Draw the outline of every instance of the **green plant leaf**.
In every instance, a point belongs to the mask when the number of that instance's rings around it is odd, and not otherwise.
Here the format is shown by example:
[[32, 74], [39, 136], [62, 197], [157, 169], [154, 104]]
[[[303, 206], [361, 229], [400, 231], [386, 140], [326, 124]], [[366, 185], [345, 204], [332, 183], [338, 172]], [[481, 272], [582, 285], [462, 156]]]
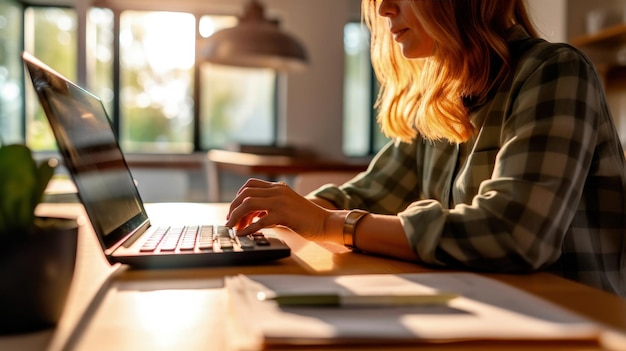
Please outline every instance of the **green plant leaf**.
[[32, 201], [32, 193], [36, 187], [37, 179], [37, 167], [33, 159], [30, 149], [23, 145], [11, 145], [0, 147], [0, 185], [0, 212], [2, 212], [3, 223], [3, 227], [0, 227], [0, 233], [4, 233], [27, 230], [32, 225], [34, 215]]
[[31, 211], [33, 214], [36, 207], [42, 200], [45, 190], [49, 182], [54, 174], [58, 161], [55, 159], [50, 159], [46, 161], [41, 163], [37, 168], [36, 179], [36, 183], [32, 194], [31, 203], [32, 207]]

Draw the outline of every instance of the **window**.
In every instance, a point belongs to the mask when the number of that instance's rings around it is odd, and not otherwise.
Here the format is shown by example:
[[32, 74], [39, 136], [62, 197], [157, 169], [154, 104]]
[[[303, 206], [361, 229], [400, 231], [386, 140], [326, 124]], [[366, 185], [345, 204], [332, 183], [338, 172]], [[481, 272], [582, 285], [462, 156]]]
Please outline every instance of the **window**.
[[107, 111], [111, 115], [115, 110], [116, 94], [113, 87], [114, 57], [113, 46], [114, 48], [114, 15], [112, 11], [108, 9], [98, 8], [91, 8], [88, 13], [87, 18], [87, 51], [86, 64], [89, 77], [86, 77], [89, 90], [101, 99]]
[[[199, 112], [201, 128], [200, 140], [202, 149], [210, 149], [234, 143], [243, 144], [269, 145], [274, 143], [276, 139], [276, 115], [277, 77], [275, 71], [268, 69], [255, 69], [218, 66], [203, 62], [200, 66], [200, 108]], [[200, 20], [200, 37], [208, 37], [215, 31], [236, 25], [236, 19], [231, 16], [203, 16]]]
[[[25, 24], [24, 28], [26, 50], [33, 54], [70, 80], [76, 80], [76, 26], [77, 20], [75, 11], [71, 9], [54, 7], [30, 7], [25, 10]], [[40, 107], [33, 89], [28, 85], [26, 100], [25, 141], [33, 150], [49, 150], [55, 148], [55, 141], [43, 111]]]
[[[22, 48], [27, 50], [70, 79], [76, 81], [102, 99], [120, 139], [120, 143], [125, 152], [182, 153], [225, 147], [232, 143], [270, 145], [276, 142], [277, 98], [279, 81], [275, 72], [268, 69], [235, 68], [203, 63], [199, 59], [202, 39], [221, 29], [233, 26], [237, 23], [236, 16], [214, 15], [197, 17], [193, 14], [158, 11], [114, 11], [104, 8], [89, 8], [86, 15], [86, 62], [78, 62], [78, 13], [71, 7], [25, 5], [15, 0], [6, 0], [0, 2], [0, 109], [0, 136], [5, 143], [26, 142], [33, 150], [54, 150], [56, 145], [30, 84], [25, 84], [22, 62], [19, 58]], [[369, 60], [368, 32], [359, 21], [345, 25], [344, 38], [346, 64], [344, 107], [344, 153], [349, 156], [362, 156], [374, 153], [386, 142], [374, 120], [373, 104], [377, 91]], [[86, 73], [78, 77], [78, 66], [86, 68]]]
[[22, 7], [13, 1], [8, 0], [0, 2], [0, 143], [19, 143], [23, 142], [23, 130], [24, 126], [23, 119], [24, 114], [22, 81], [22, 64], [18, 57], [22, 47], [21, 39], [22, 37]]
[[183, 153], [193, 151], [193, 72], [195, 61], [195, 16], [185, 13], [134, 11], [123, 11], [120, 20], [120, 73], [121, 77], [120, 98], [120, 144], [125, 151], [144, 152], [178, 152]]
[[[202, 37], [236, 24], [236, 16], [204, 16], [198, 20], [193, 14], [161, 11], [127, 11], [115, 12], [102, 8], [90, 8], [87, 13], [86, 30], [86, 82], [77, 82], [77, 52], [78, 22], [76, 9], [52, 6], [21, 6], [17, 2], [5, 1], [0, 3], [0, 36], [3, 40], [3, 51], [11, 55], [0, 55], [0, 115], [1, 137], [6, 142], [26, 142], [33, 150], [54, 150], [56, 144], [33, 90], [29, 84], [24, 85], [23, 67], [18, 55], [24, 48], [71, 80], [75, 81], [102, 99], [117, 132], [122, 148], [127, 152], [170, 153], [186, 153], [220, 147], [237, 142], [261, 144], [272, 144], [276, 137], [276, 96], [278, 80], [274, 71], [263, 69], [240, 69], [197, 62], [197, 53], [202, 44]], [[119, 57], [113, 50], [119, 44]], [[23, 98], [23, 90], [29, 95]]]
[[200, 122], [202, 126], [201, 145], [203, 149], [216, 148], [233, 143], [243, 144], [270, 145], [276, 140], [276, 110], [274, 102], [276, 94], [276, 74], [272, 70], [219, 67], [208, 64], [201, 66], [201, 75], [202, 93], [200, 111]]
[[390, 140], [382, 134], [375, 120], [373, 106], [377, 92], [376, 82], [371, 65], [369, 53], [369, 31], [359, 22], [353, 22], [347, 24], [344, 29], [345, 69], [344, 88], [344, 115], [343, 138], [343, 153], [349, 156], [362, 156], [375, 153]]

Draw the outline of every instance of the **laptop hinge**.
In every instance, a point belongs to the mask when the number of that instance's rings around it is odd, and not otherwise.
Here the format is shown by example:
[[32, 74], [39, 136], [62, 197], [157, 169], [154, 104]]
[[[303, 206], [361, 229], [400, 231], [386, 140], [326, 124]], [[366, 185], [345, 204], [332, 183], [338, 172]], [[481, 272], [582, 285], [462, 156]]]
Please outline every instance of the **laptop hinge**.
[[120, 240], [114, 245], [105, 251], [105, 255], [110, 255], [117, 250], [120, 246], [129, 247], [150, 227], [150, 222], [147, 218], [138, 228], [128, 234]]

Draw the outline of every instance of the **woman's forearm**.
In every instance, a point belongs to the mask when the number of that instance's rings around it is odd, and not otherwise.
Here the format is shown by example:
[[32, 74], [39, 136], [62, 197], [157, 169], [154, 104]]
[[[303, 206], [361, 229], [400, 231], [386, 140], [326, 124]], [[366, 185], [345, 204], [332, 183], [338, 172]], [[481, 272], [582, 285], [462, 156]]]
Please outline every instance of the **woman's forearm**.
[[[392, 215], [387, 215], [369, 214], [362, 218], [356, 226], [353, 237], [355, 247], [365, 252], [406, 260], [413, 261], [417, 260], [417, 256], [411, 248], [407, 239], [399, 217]], [[347, 210], [334, 210], [330, 215], [325, 224], [326, 237], [331, 241], [340, 244], [344, 244], [343, 234], [346, 217], [349, 211]]]

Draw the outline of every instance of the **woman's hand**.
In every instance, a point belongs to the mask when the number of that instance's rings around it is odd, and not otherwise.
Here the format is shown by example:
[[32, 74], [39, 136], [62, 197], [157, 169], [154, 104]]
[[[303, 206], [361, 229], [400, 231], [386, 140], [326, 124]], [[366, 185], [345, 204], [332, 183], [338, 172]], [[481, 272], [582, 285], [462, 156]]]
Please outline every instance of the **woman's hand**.
[[277, 226], [286, 226], [309, 240], [326, 241], [332, 239], [326, 236], [325, 223], [331, 215], [331, 211], [324, 209], [297, 193], [284, 183], [269, 182], [257, 179], [249, 179], [240, 189], [230, 206], [226, 226], [235, 227], [239, 236], [251, 234], [263, 228]]

